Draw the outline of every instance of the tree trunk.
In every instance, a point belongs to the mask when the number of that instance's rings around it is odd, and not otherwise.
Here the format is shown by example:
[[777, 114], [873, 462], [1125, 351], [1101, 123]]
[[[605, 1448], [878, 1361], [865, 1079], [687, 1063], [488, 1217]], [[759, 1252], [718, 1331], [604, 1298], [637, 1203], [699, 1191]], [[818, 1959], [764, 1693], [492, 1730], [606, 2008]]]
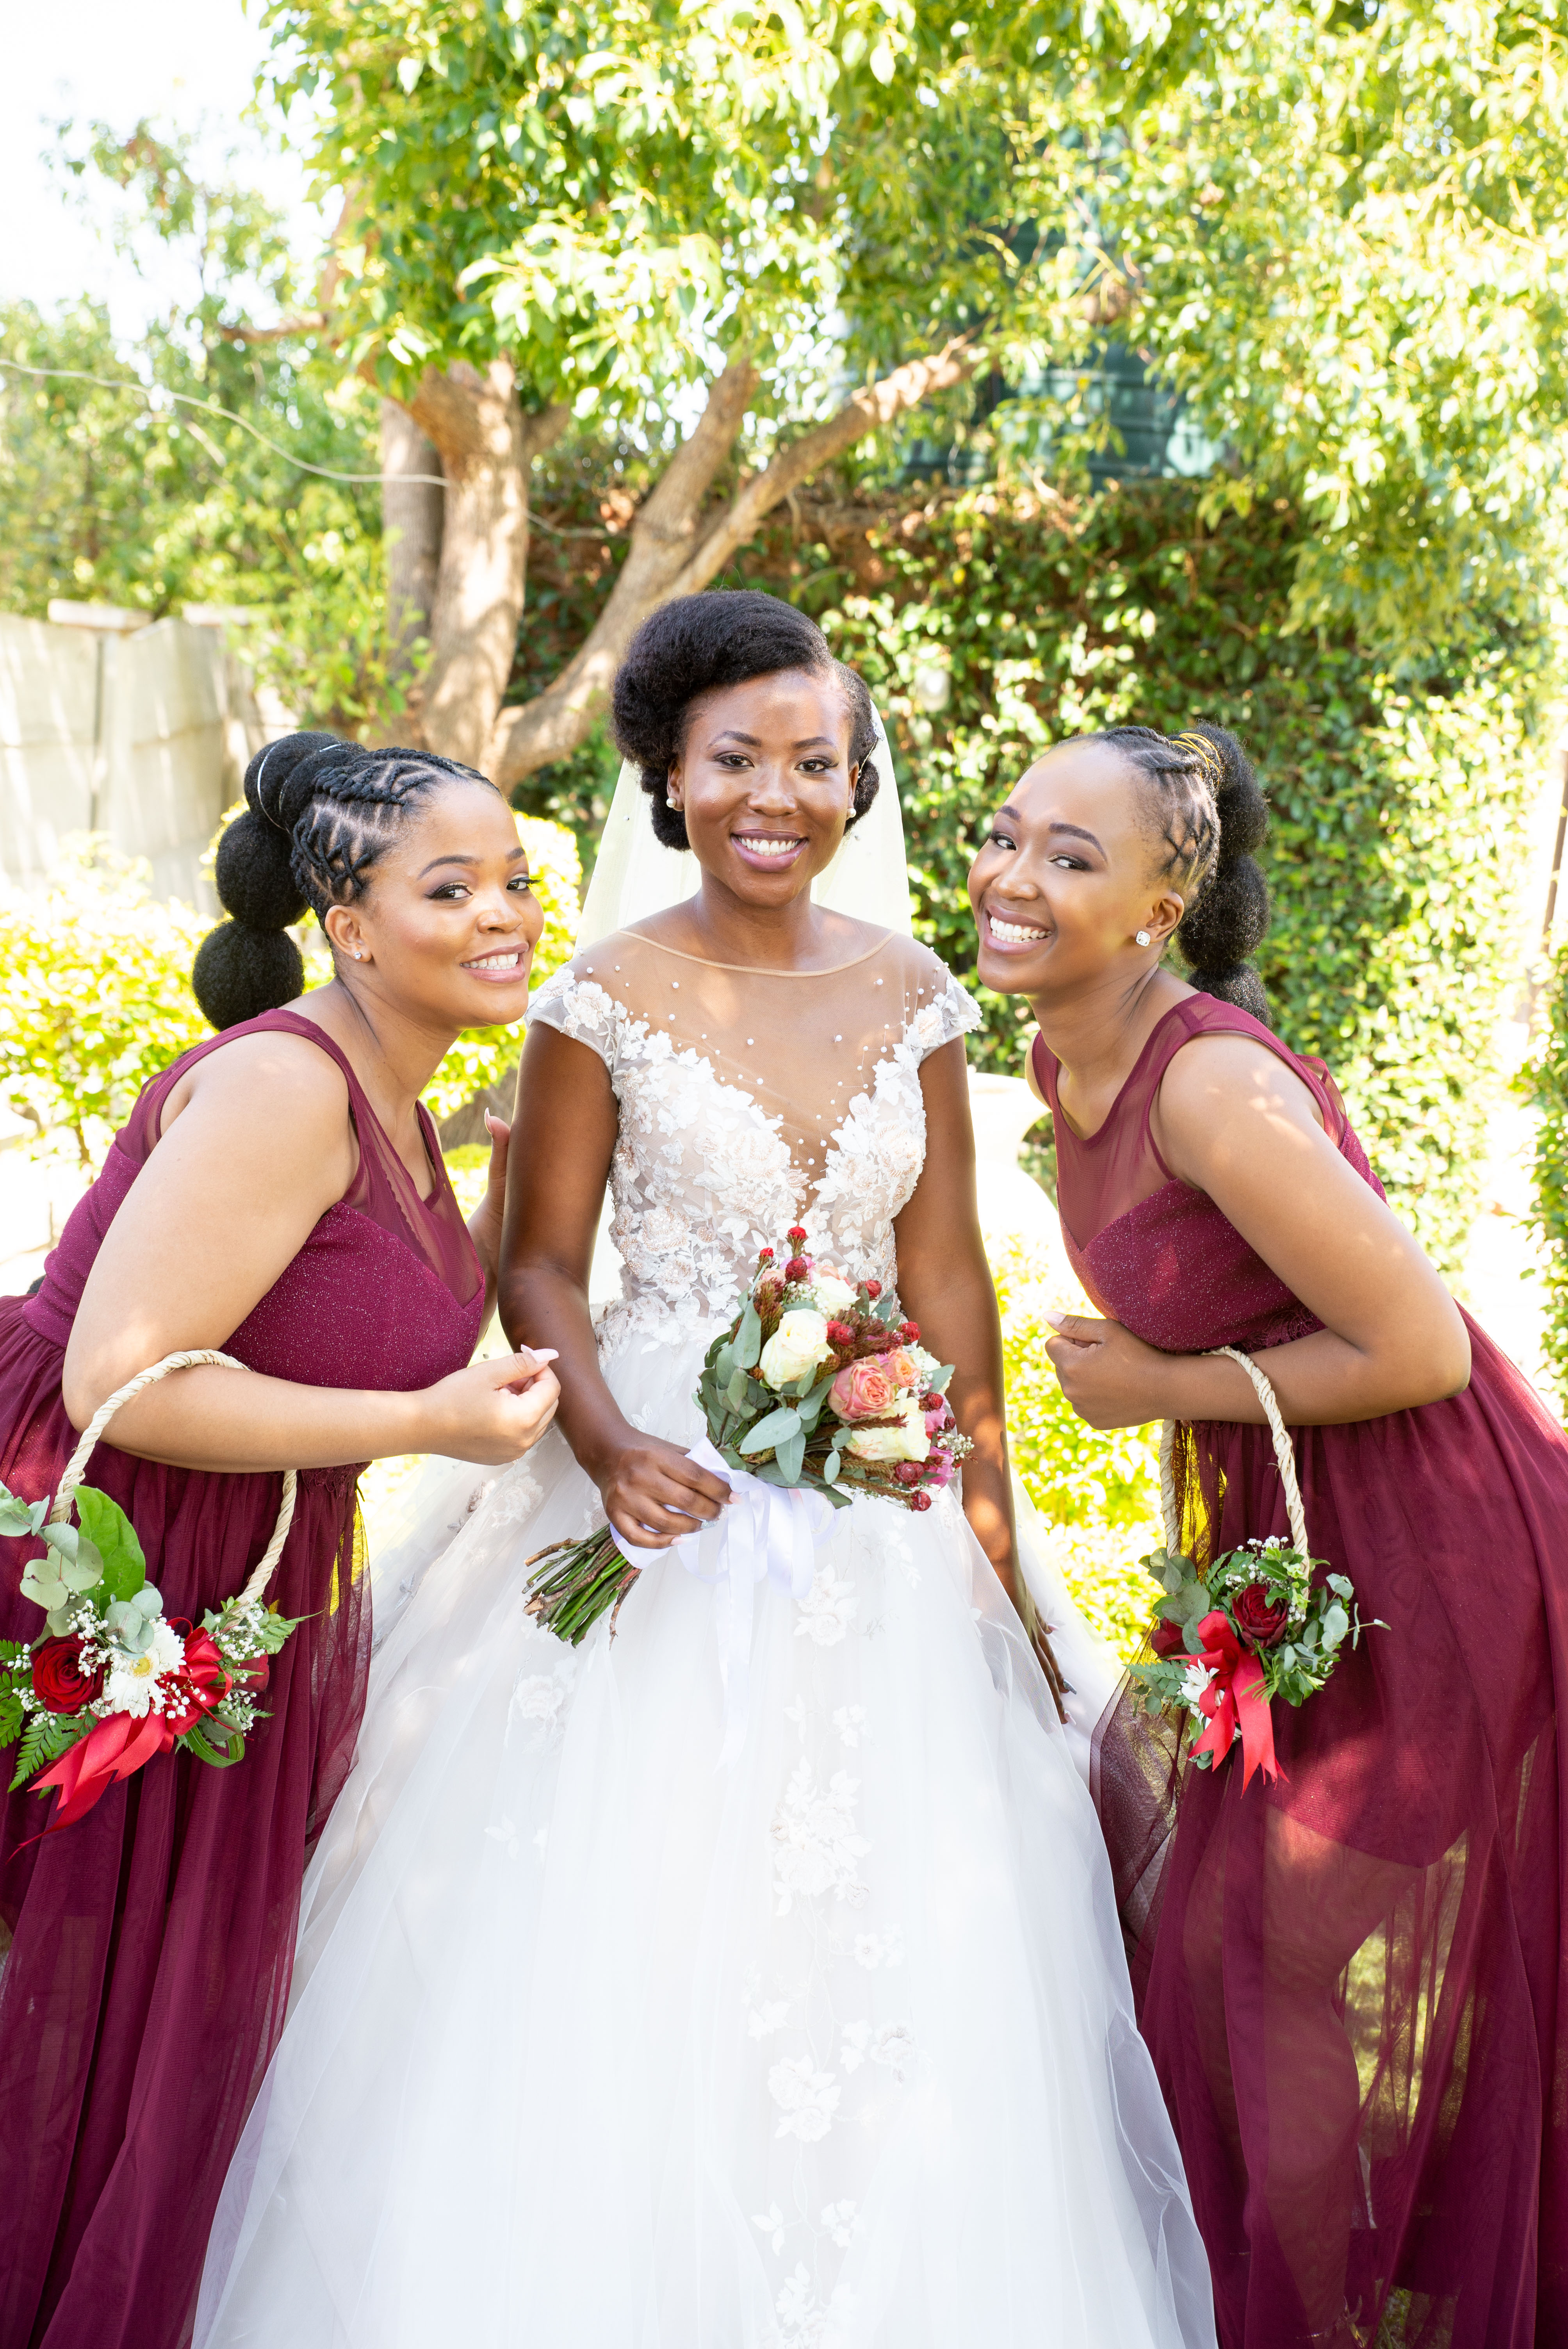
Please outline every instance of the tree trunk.
[[484, 373], [459, 362], [443, 373], [427, 370], [407, 409], [413, 422], [436, 446], [445, 478], [443, 528], [430, 626], [431, 655], [424, 680], [420, 729], [428, 747], [477, 768], [485, 760], [510, 673], [522, 610], [527, 555], [528, 476], [533, 457], [563, 429], [568, 411], [555, 408], [524, 418], [509, 362], [497, 359]]
[[867, 432], [886, 425], [933, 391], [958, 382], [971, 371], [964, 339], [960, 338], [855, 392], [841, 410], [784, 446], [763, 471], [747, 478], [727, 504], [705, 518], [702, 502], [732, 448], [756, 386], [757, 373], [744, 350], [732, 358], [711, 389], [704, 414], [637, 513], [630, 550], [604, 608], [584, 644], [546, 691], [522, 707], [500, 710], [488, 749], [488, 771], [504, 790], [580, 746], [608, 701], [613, 678], [636, 626], [664, 601], [705, 588], [755, 533], [769, 512]]
[[409, 679], [418, 663], [413, 648], [417, 639], [429, 639], [441, 546], [444, 496], [439, 452], [397, 401], [383, 397], [380, 406], [383, 533], [386, 549], [387, 632], [393, 648], [392, 673], [400, 682]]

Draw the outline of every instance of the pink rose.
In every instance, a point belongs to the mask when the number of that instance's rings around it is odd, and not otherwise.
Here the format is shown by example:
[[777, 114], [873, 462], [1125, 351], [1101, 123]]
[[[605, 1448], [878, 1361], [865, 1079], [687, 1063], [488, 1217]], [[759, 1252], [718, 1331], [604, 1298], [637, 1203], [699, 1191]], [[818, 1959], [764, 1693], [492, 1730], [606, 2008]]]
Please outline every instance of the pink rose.
[[828, 1401], [838, 1418], [847, 1422], [891, 1417], [896, 1408], [898, 1381], [891, 1373], [886, 1357], [861, 1357], [840, 1371], [830, 1390]]
[[903, 1388], [918, 1387], [921, 1382], [921, 1368], [902, 1347], [884, 1359], [889, 1374]]

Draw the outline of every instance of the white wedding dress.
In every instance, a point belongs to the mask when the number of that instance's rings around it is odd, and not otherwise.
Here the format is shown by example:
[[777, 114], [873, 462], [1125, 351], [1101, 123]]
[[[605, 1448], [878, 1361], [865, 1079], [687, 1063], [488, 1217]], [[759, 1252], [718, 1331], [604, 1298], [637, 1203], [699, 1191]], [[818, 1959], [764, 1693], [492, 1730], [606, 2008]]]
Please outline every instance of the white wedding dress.
[[[1100, 1831], [1026, 1640], [950, 1490], [923, 1516], [862, 1499], [832, 1516], [806, 1599], [758, 1585], [747, 1685], [724, 1685], [717, 1626], [728, 1595], [665, 1557], [575, 1651], [524, 1614], [524, 1560], [603, 1520], [595, 1490], [555, 1433], [498, 1479], [419, 1583], [377, 1657], [357, 1764], [309, 1874], [292, 2016], [227, 2184], [203, 2282], [197, 2349], [1212, 2349], [1208, 2270], [1152, 2064], [1138, 2034]], [[936, 960], [904, 937], [817, 978], [726, 971], [617, 934], [549, 981], [531, 1011], [603, 1058], [621, 1109], [612, 1187], [624, 1291], [599, 1327], [604, 1375], [632, 1423], [685, 1444], [701, 1432], [691, 1397], [706, 1346], [736, 1312], [758, 1255], [801, 1215], [816, 1255], [895, 1286], [894, 1219], [919, 1180], [926, 1139], [919, 1063], [979, 1017]], [[735, 1703], [747, 1713], [738, 1759], [716, 1767]]]

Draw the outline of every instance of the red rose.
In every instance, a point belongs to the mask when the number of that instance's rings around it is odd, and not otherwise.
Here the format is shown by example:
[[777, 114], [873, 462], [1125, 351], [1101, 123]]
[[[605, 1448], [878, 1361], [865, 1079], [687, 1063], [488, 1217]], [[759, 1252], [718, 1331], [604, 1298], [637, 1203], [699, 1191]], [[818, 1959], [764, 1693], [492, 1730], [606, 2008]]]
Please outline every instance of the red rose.
[[797, 1247], [802, 1247], [807, 1237], [807, 1233], [804, 1227], [797, 1226], [789, 1228], [785, 1237]]
[[1241, 1591], [1231, 1602], [1231, 1611], [1243, 1645], [1255, 1651], [1275, 1646], [1283, 1636], [1290, 1615], [1286, 1599], [1271, 1599], [1264, 1585], [1256, 1582]]
[[768, 1263], [773, 1260], [775, 1253], [774, 1249], [770, 1247], [762, 1248], [759, 1252], [758, 1263]]
[[804, 1280], [810, 1268], [808, 1262], [803, 1257], [793, 1257], [785, 1265], [785, 1278], [787, 1281], [795, 1282]]
[[33, 1650], [31, 1662], [33, 1689], [41, 1702], [54, 1714], [76, 1714], [100, 1693], [105, 1675], [101, 1665], [89, 1674], [82, 1670], [80, 1661], [83, 1641], [77, 1635], [47, 1639]]
[[1181, 1625], [1168, 1619], [1161, 1619], [1154, 1627], [1150, 1635], [1150, 1647], [1157, 1657], [1166, 1659], [1184, 1653], [1185, 1647]]
[[882, 1286], [878, 1280], [871, 1279], [864, 1283], [867, 1297], [873, 1301], [881, 1296], [882, 1289]]
[[920, 1335], [919, 1326], [914, 1320], [907, 1319], [900, 1325], [899, 1335], [905, 1343], [913, 1344], [918, 1341]]

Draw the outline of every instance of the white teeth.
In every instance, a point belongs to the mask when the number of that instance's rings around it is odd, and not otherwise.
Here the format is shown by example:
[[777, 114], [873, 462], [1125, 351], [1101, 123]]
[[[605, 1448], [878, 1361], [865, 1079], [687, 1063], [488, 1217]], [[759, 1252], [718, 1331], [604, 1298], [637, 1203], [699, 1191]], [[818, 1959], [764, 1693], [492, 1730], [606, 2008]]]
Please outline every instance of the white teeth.
[[781, 856], [791, 852], [799, 845], [799, 841], [793, 838], [782, 839], [762, 836], [737, 836], [738, 843], [751, 852], [767, 856]]
[[515, 968], [522, 958], [516, 949], [470, 960], [465, 967], [479, 969]]
[[1006, 922], [991, 912], [988, 916], [991, 930], [994, 936], [1003, 943], [1030, 943], [1041, 941], [1049, 934], [1045, 930]]

